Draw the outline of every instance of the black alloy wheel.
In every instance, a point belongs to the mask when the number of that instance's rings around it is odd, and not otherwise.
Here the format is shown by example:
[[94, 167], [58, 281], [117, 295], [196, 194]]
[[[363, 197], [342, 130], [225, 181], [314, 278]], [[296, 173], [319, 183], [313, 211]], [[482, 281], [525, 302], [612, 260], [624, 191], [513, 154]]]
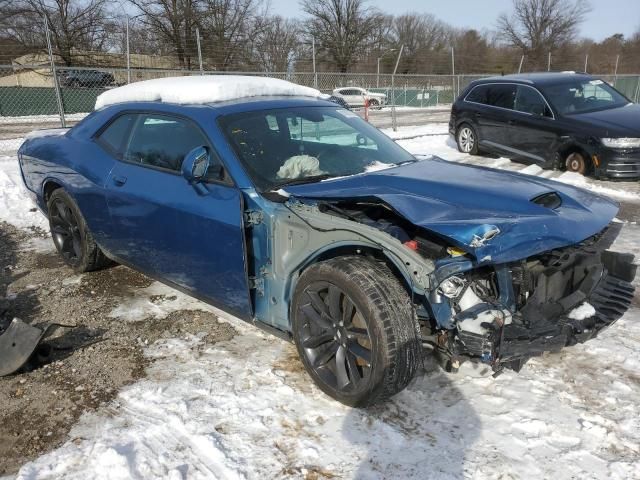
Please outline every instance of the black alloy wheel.
[[350, 297], [337, 286], [325, 281], [318, 281], [305, 288], [304, 293], [306, 302], [301, 306], [301, 320], [299, 327], [298, 336], [301, 340], [301, 346], [311, 366], [319, 377], [331, 388], [341, 391], [356, 391], [369, 376], [372, 362], [371, 339], [368, 328]]
[[384, 401], [406, 387], [414, 376], [422, 362], [422, 348], [417, 317], [407, 292], [385, 263], [364, 256], [341, 256], [314, 264], [307, 268], [298, 279], [291, 304], [293, 336], [302, 362], [311, 377], [323, 392], [346, 405], [363, 407]]
[[77, 265], [82, 254], [82, 239], [78, 221], [68, 205], [60, 198], [56, 198], [50, 203], [49, 217], [51, 233], [56, 248], [66, 262], [73, 266]]
[[47, 209], [51, 235], [56, 249], [66, 264], [72, 267], [76, 272], [81, 273], [91, 271], [110, 266], [114, 263], [103, 254], [88, 228], [86, 222], [74, 200], [64, 189], [59, 188], [51, 192], [47, 200]]

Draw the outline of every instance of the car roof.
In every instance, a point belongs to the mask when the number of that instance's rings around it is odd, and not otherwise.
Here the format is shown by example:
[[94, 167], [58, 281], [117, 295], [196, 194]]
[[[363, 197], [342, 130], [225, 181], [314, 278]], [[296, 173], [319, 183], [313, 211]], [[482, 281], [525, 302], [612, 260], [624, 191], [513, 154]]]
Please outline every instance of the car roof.
[[327, 106], [341, 108], [335, 103], [322, 98], [287, 96], [255, 96], [224, 101], [200, 104], [196, 103], [192, 104], [186, 103], [180, 104], [158, 101], [138, 102], [134, 101], [118, 103], [104, 107], [98, 110], [115, 112], [127, 110], [152, 110], [177, 113], [190, 111], [194, 112], [205, 110], [211, 111], [214, 117], [229, 114], [253, 111], [286, 108]]
[[486, 83], [519, 83], [539, 86], [560, 84], [565, 82], [582, 81], [592, 80], [594, 77], [585, 73], [567, 72], [532, 72], [534, 73], [514, 74], [484, 78], [473, 82], [476, 85]]
[[219, 103], [229, 100], [239, 100], [243, 101], [254, 96], [286, 96], [318, 98], [322, 93], [316, 89], [300, 85], [281, 79], [270, 77], [239, 75], [217, 75], [188, 75], [176, 77], [162, 77], [126, 84], [119, 87], [103, 91], [96, 99], [95, 109], [119, 103], [157, 101], [185, 105], [196, 104]]
[[213, 108], [218, 114], [223, 115], [234, 113], [262, 110], [286, 108], [322, 106], [327, 106], [336, 107], [335, 103], [322, 98], [285, 96], [257, 96], [232, 100], [216, 103], [206, 104]]

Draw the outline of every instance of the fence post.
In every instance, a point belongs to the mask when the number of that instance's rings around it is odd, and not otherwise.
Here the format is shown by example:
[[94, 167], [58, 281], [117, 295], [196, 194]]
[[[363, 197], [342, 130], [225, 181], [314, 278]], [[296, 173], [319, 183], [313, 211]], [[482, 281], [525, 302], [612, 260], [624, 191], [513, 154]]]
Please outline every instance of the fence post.
[[547, 71], [550, 71], [551, 65], [551, 53], [549, 50], [548, 55], [548, 66]]
[[314, 81], [314, 88], [318, 89], [318, 78], [316, 68], [316, 56], [315, 41], [315, 37], [312, 36], [312, 60]]
[[585, 55], [585, 59], [584, 72], [587, 73], [588, 63], [589, 54], [588, 53]]
[[618, 55], [620, 54], [616, 55], [616, 58], [614, 70], [614, 87], [617, 82], [617, 75], [619, 59], [620, 55]]
[[523, 64], [525, 56], [526, 55], [522, 55], [520, 61], [518, 69], [518, 74], [520, 74], [522, 69]]
[[393, 103], [391, 108], [392, 120], [392, 127], [394, 132], [397, 131], [397, 127], [396, 108], [395, 103], [396, 105], [395, 84], [395, 77], [401, 56], [403, 52], [404, 46], [402, 44], [399, 52], [391, 79], [392, 83], [392, 91]]
[[454, 49], [455, 48], [451, 47], [451, 55], [452, 75], [452, 103], [454, 102], [456, 97], [455, 92], [455, 83], [456, 85], [455, 76], [455, 64]]
[[199, 64], [200, 74], [203, 75], [203, 68], [202, 57], [200, 41], [199, 29], [200, 28], [196, 27], [196, 39], [198, 56]]
[[47, 18], [44, 16], [45, 31], [46, 35], [47, 44], [51, 67], [52, 77], [53, 75], [54, 88], [59, 112], [61, 127], [66, 128], [66, 123], [63, 104], [60, 90], [58, 78], [55, 65], [55, 61], [53, 55]]
[[126, 51], [127, 73], [127, 84], [131, 83], [130, 57], [130, 48], [129, 25], [129, 18], [127, 15], [126, 20]]

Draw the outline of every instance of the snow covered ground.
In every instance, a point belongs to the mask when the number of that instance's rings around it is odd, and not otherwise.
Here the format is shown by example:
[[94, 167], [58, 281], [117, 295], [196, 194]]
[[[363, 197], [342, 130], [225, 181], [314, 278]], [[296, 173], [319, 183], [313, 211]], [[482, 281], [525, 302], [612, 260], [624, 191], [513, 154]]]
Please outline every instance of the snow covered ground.
[[[529, 362], [519, 375], [508, 371], [494, 380], [487, 371], [465, 364], [459, 374], [446, 374], [429, 361], [410, 387], [385, 405], [366, 411], [347, 408], [325, 397], [312, 383], [299, 364], [294, 347], [217, 311], [220, 321], [230, 322], [240, 334], [228, 341], [208, 345], [198, 335], [164, 339], [149, 346], [146, 354], [154, 360], [145, 379], [124, 389], [113, 402], [81, 418], [65, 445], [23, 466], [16, 478], [25, 479], [71, 478], [268, 479], [275, 478], [436, 479], [518, 479], [541, 478], [566, 479], [640, 479], [640, 300], [635, 307], [596, 340]], [[436, 154], [448, 160], [518, 170], [580, 184], [632, 204], [640, 200], [637, 184], [578, 180], [553, 172], [542, 172], [501, 159], [466, 156], [458, 153], [441, 126], [400, 129], [396, 137], [414, 137], [399, 142], [414, 153]], [[0, 219], [24, 228], [47, 226], [25, 197], [15, 157], [18, 142], [0, 142]], [[174, 311], [213, 308], [156, 284], [130, 293], [111, 314], [115, 321], [142, 321], [145, 317], [162, 318]], [[616, 247], [640, 255], [640, 227], [636, 218], [627, 218]]]

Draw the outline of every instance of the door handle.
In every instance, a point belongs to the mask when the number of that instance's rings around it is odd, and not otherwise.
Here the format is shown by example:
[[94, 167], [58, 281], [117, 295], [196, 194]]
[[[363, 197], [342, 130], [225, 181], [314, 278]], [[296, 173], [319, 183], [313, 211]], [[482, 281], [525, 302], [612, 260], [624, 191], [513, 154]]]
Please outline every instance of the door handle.
[[127, 179], [126, 177], [122, 176], [114, 176], [112, 179], [114, 184], [117, 186], [122, 186], [126, 183]]
[[515, 125], [518, 123], [514, 120], [508, 120], [508, 125]]

